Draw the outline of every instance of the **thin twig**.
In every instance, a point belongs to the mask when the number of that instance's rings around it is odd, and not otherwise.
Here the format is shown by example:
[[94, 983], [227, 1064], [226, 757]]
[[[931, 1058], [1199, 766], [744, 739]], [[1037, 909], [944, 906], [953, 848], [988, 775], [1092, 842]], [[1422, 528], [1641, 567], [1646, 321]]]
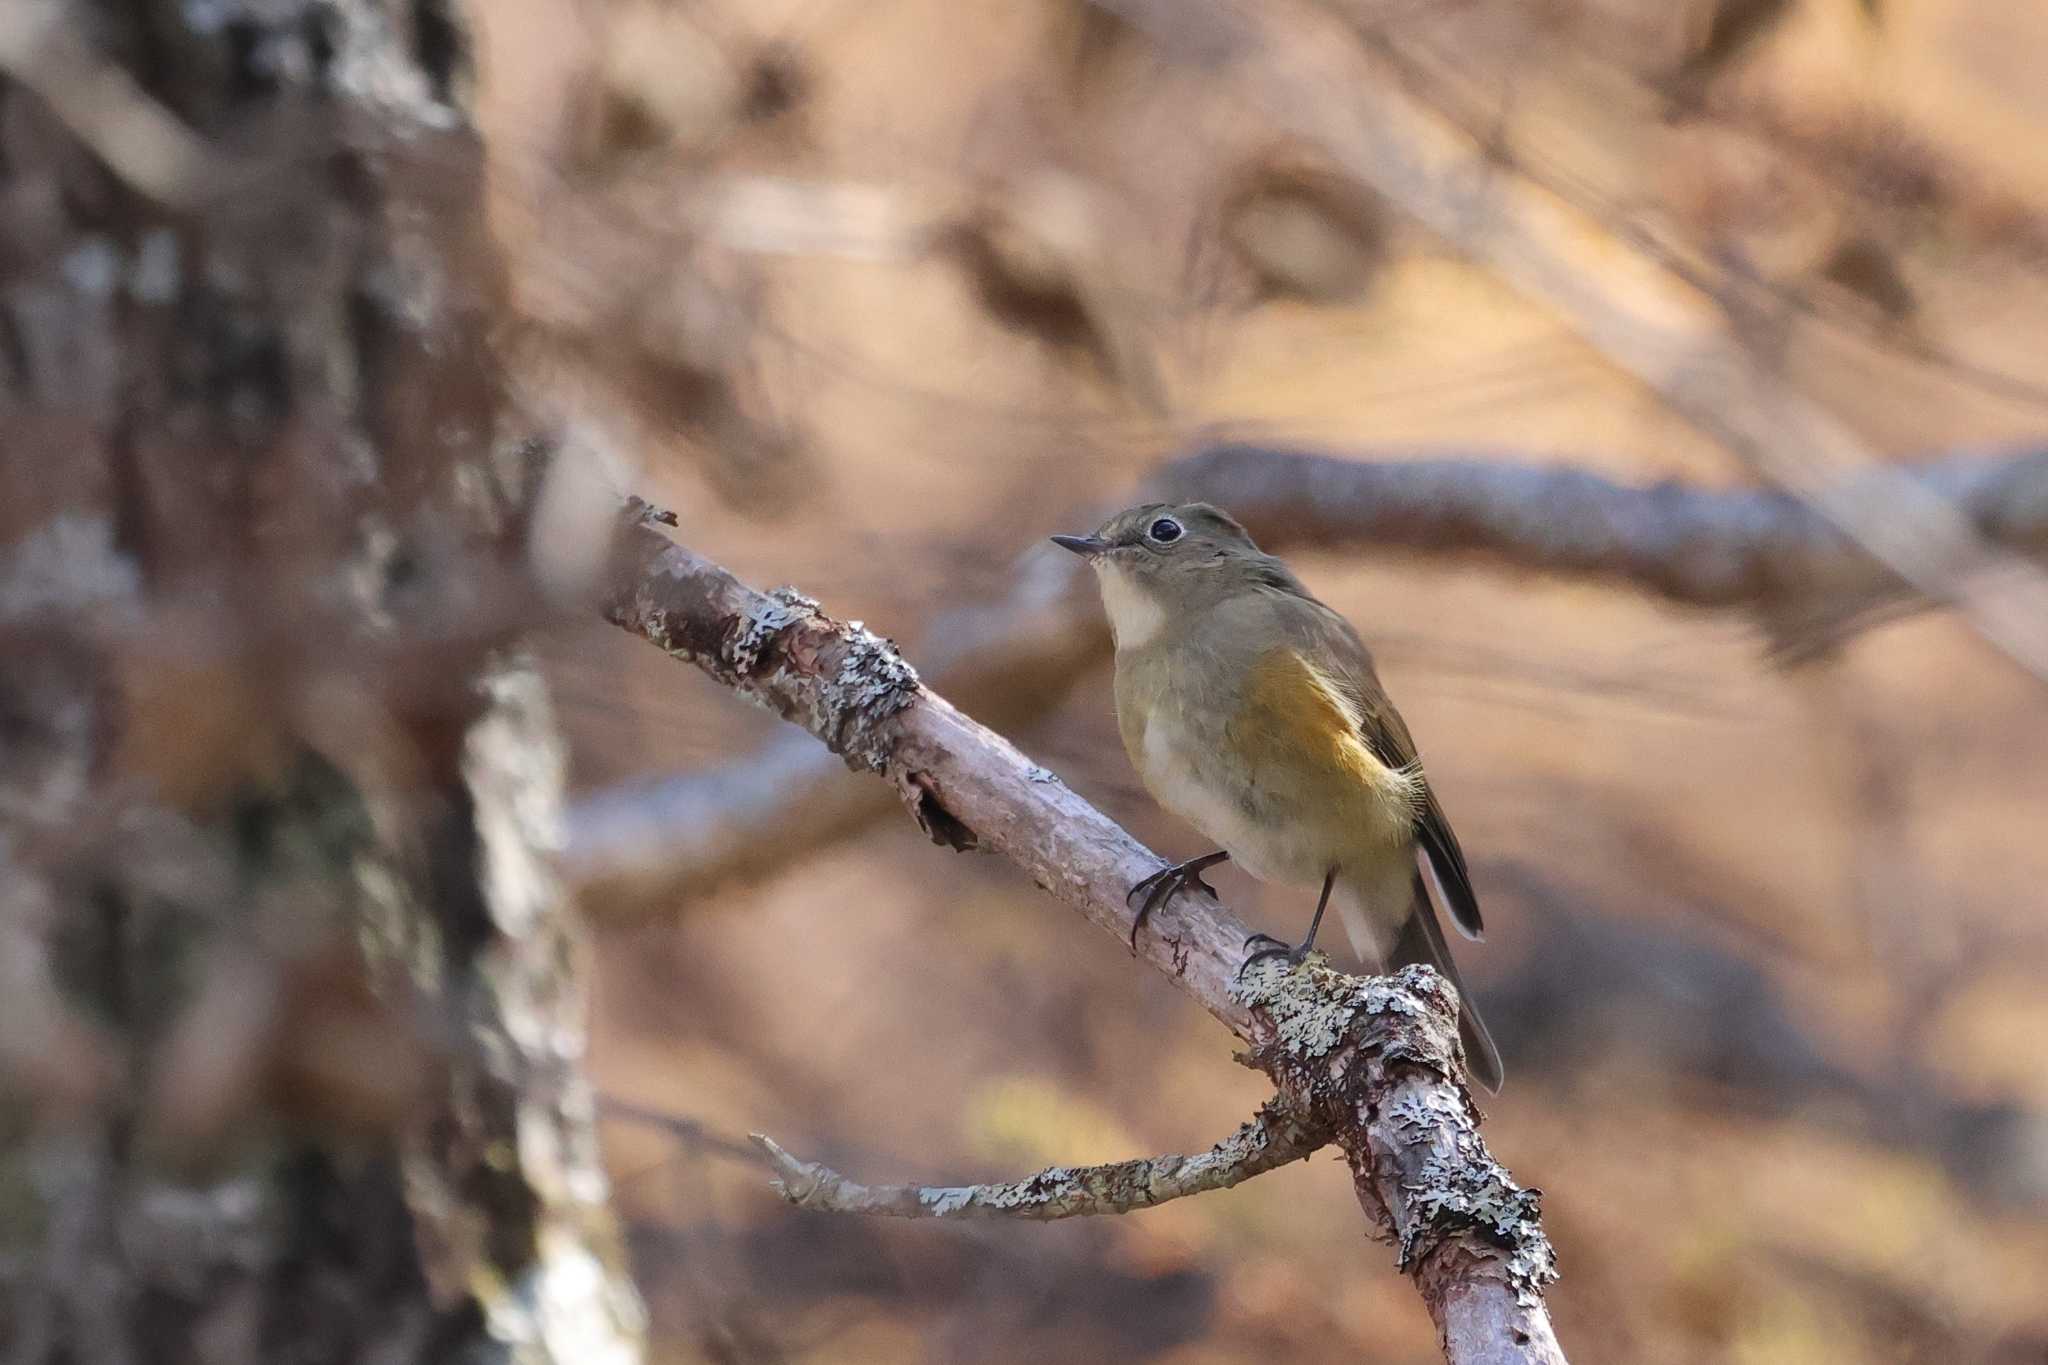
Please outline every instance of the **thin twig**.
[[1269, 1103], [1257, 1116], [1206, 1152], [1191, 1156], [1165, 1155], [1083, 1167], [1053, 1166], [1020, 1180], [963, 1186], [863, 1185], [820, 1163], [799, 1160], [764, 1134], [752, 1134], [751, 1140], [776, 1171], [776, 1188], [792, 1205], [813, 1210], [911, 1218], [999, 1218], [1046, 1221], [1082, 1216], [1126, 1213], [1190, 1195], [1227, 1188], [1311, 1154], [1329, 1140], [1278, 1105]]
[[760, 1153], [747, 1143], [714, 1131], [698, 1120], [665, 1112], [646, 1105], [607, 1094], [601, 1094], [596, 1098], [600, 1117], [628, 1122], [658, 1129], [677, 1139], [689, 1148], [755, 1164], [760, 1162]]

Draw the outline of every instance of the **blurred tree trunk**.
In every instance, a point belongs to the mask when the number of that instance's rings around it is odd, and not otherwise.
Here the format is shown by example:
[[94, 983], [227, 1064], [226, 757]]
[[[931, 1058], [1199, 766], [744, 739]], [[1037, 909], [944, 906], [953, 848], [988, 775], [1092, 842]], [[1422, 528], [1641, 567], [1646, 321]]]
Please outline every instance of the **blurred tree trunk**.
[[579, 934], [551, 865], [563, 765], [544, 689], [515, 651], [533, 617], [524, 543], [541, 458], [519, 435], [487, 345], [499, 285], [479, 217], [480, 155], [464, 109], [467, 49], [461, 17], [437, 0], [102, 0], [65, 6], [0, 4], [0, 1143], [0, 1349], [10, 1361], [633, 1361], [641, 1319], [608, 1210], [583, 1059]]

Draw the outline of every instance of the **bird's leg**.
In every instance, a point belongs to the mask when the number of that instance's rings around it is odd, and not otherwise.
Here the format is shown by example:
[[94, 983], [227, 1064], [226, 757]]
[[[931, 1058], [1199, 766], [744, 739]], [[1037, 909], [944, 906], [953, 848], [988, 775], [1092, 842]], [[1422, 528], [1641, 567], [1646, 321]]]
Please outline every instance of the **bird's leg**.
[[1152, 913], [1177, 891], [1191, 886], [1198, 887], [1212, 896], [1216, 893], [1202, 878], [1201, 872], [1228, 859], [1228, 852], [1219, 850], [1166, 867], [1142, 879], [1131, 887], [1125, 898], [1128, 906], [1134, 898], [1142, 896], [1130, 934], [1130, 945], [1135, 952], [1138, 931]]
[[1300, 964], [1312, 950], [1334, 886], [1336, 872], [1334, 868], [1327, 873], [1313, 918], [1303, 941], [1298, 945], [1290, 945], [1265, 933], [1254, 933], [1244, 941], [1247, 948], [1261, 941], [1271, 946], [1262, 947], [1249, 954], [1239, 968], [1239, 975], [1253, 962], [1269, 956], [1286, 956], [1291, 966]]

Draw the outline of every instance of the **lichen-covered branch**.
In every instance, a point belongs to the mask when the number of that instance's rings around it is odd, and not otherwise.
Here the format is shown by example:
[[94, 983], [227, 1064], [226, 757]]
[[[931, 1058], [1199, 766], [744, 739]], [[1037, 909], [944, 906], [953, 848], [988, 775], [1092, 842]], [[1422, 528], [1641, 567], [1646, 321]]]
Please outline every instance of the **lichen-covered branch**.
[[[1251, 1059], [1277, 1083], [1281, 1102], [1346, 1152], [1362, 1207], [1397, 1244], [1454, 1362], [1562, 1362], [1541, 1292], [1555, 1272], [1532, 1192], [1521, 1191], [1487, 1151], [1462, 1077], [1454, 992], [1435, 972], [1415, 967], [1390, 980], [1366, 981], [1315, 966], [1288, 973], [1269, 962], [1239, 976], [1246, 927], [1213, 897], [1197, 892], [1176, 897], [1152, 915], [1135, 951], [1252, 1046]], [[857, 768], [885, 776], [927, 834], [955, 848], [983, 847], [1002, 854], [1046, 890], [1122, 942], [1129, 941], [1135, 914], [1124, 893], [1161, 861], [1049, 772], [920, 684], [885, 641], [822, 614], [813, 602], [791, 591], [765, 595], [643, 524], [624, 534], [618, 582], [605, 607], [610, 619], [802, 726]]]
[[[1136, 496], [1211, 500], [1229, 508], [1270, 548], [1479, 556], [1521, 571], [1588, 577], [1696, 608], [1744, 611], [1757, 621], [1781, 659], [1810, 653], [1890, 611], [1926, 604], [1903, 581], [1834, 528], [1803, 499], [1778, 491], [1620, 484], [1585, 470], [1468, 453], [1427, 458], [1352, 458], [1249, 442], [1210, 447], [1164, 466]], [[572, 876], [604, 885], [609, 903], [663, 904], [682, 886], [696, 889], [786, 863], [793, 846], [811, 846], [853, 833], [887, 811], [887, 793], [849, 780], [830, 756], [799, 735], [782, 735], [731, 766], [618, 788], [586, 798], [569, 817]], [[915, 655], [939, 690], [989, 725], [1014, 731], [1058, 704], [1075, 678], [1108, 655], [1109, 638], [1092, 590], [1072, 556], [1034, 549], [1019, 560], [1012, 590], [1002, 601], [949, 610], [929, 625]], [[1967, 515], [1983, 538], [2032, 557], [2048, 554], [2048, 447], [2034, 445], [1999, 451], [1958, 452], [1907, 467], [1913, 478]]]
[[1252, 1059], [1278, 1082], [1283, 1100], [1338, 1134], [1361, 1203], [1397, 1245], [1400, 1267], [1415, 1278], [1437, 1321], [1450, 1361], [1563, 1361], [1542, 1306], [1542, 1291], [1558, 1274], [1553, 1251], [1541, 1226], [1538, 1192], [1520, 1187], [1487, 1150], [1466, 1091], [1442, 1084], [1442, 1077], [1459, 1070], [1456, 995], [1440, 973], [1413, 965], [1387, 978], [1361, 979], [1330, 970], [1317, 959], [1290, 973], [1270, 958], [1250, 968], [1239, 991], [1257, 1012], [1264, 1036]]
[[792, 1205], [813, 1210], [910, 1218], [970, 1218], [1048, 1221], [1080, 1216], [1119, 1214], [1234, 1185], [1307, 1156], [1328, 1142], [1328, 1135], [1311, 1129], [1281, 1106], [1268, 1103], [1257, 1116], [1207, 1151], [1196, 1155], [1165, 1155], [1083, 1167], [1054, 1166], [1019, 1180], [962, 1186], [864, 1185], [820, 1163], [800, 1160], [765, 1135], [753, 1134], [751, 1140], [776, 1172], [776, 1187]]
[[[730, 768], [627, 786], [586, 798], [569, 812], [568, 872], [586, 887], [601, 886], [607, 905], [664, 906], [681, 887], [700, 892], [726, 878], [743, 877], [786, 863], [792, 846], [813, 846], [863, 829], [890, 808], [887, 789], [848, 780], [841, 764], [804, 735], [782, 733]], [[1023, 555], [1004, 600], [952, 609], [932, 624], [918, 658], [944, 692], [985, 723], [1003, 730], [1018, 729], [1058, 702], [1072, 683], [1107, 652], [1108, 634], [1091, 597], [1083, 597], [1072, 556], [1034, 553]]]

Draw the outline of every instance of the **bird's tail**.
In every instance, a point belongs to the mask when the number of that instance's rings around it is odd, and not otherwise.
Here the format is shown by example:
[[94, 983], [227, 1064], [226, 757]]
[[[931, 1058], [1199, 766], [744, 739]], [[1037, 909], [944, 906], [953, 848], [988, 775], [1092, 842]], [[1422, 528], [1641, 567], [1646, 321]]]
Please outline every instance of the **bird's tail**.
[[1376, 929], [1370, 909], [1351, 894], [1338, 899], [1337, 907], [1356, 953], [1367, 966], [1389, 971], [1414, 963], [1428, 964], [1444, 975], [1457, 990], [1460, 1002], [1460, 1031], [1470, 1075], [1490, 1093], [1499, 1093], [1504, 1078], [1500, 1053], [1456, 967], [1419, 867], [1413, 880], [1408, 912], [1389, 944]]

